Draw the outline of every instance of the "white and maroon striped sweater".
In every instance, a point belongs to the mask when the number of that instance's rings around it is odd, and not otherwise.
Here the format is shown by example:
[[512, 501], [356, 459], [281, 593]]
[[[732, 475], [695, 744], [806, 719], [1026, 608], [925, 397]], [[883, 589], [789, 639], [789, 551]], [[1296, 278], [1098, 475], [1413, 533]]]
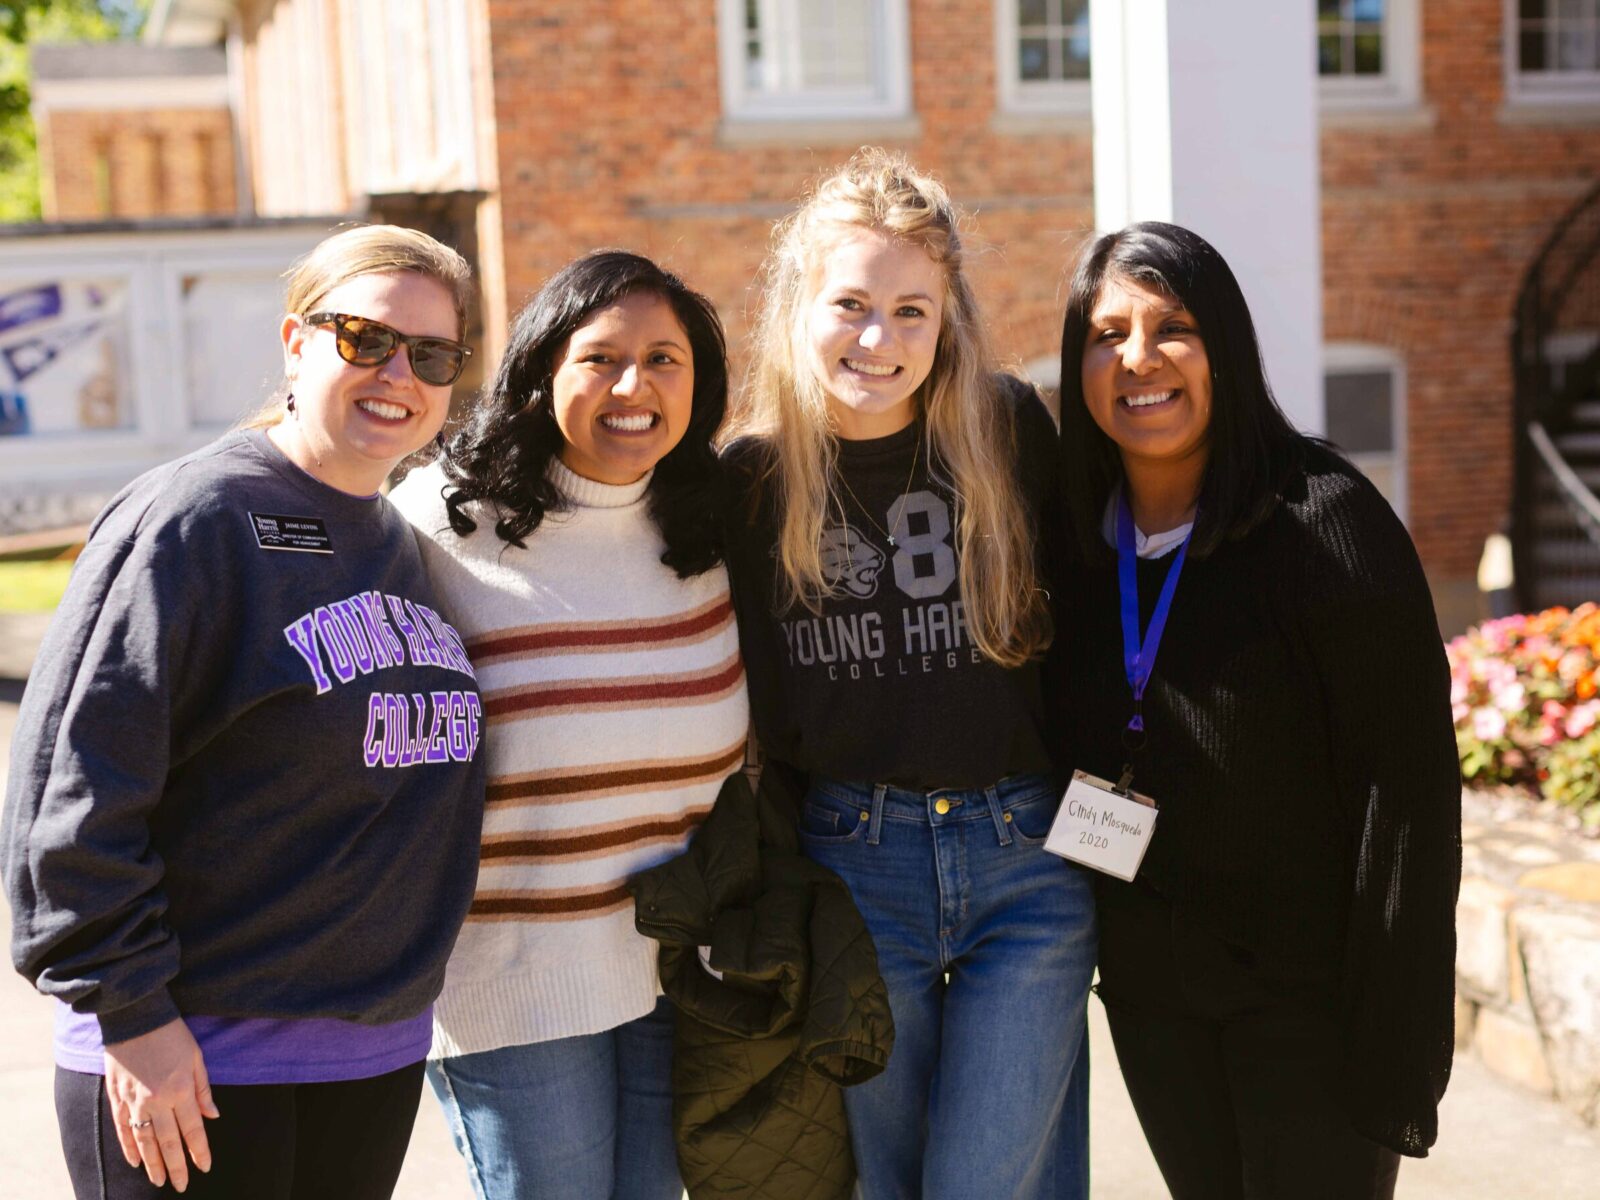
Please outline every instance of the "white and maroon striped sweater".
[[555, 462], [551, 476], [574, 507], [547, 516], [522, 550], [495, 535], [493, 514], [473, 505], [477, 531], [464, 539], [449, 529], [441, 494], [445, 476], [437, 464], [413, 472], [390, 498], [416, 527], [435, 590], [467, 644], [484, 702], [489, 780], [476, 894], [435, 1008], [434, 1056], [450, 1056], [603, 1031], [650, 1012], [657, 998], [656, 943], [635, 932], [627, 878], [678, 853], [713, 804], [722, 780], [741, 765], [748, 725], [746, 692], [726, 574], [722, 566], [685, 581], [659, 561], [665, 543], [647, 511], [647, 478], [620, 488], [584, 480]]

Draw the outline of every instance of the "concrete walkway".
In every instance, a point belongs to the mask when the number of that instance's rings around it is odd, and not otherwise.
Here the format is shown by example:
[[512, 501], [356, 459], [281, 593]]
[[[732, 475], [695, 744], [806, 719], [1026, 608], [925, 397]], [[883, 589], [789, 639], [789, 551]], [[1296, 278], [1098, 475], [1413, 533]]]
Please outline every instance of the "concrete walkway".
[[[1428, 1159], [1404, 1164], [1396, 1196], [1406, 1200], [1588, 1200], [1600, 1194], [1600, 1132], [1587, 1127], [1553, 1101], [1521, 1090], [1488, 1073], [1474, 1058], [1460, 1055], [1441, 1114], [1441, 1139]], [[53, 1107], [50, 1050], [51, 1008], [15, 974], [0, 968], [0, 1197], [34, 1200], [72, 1200], [59, 1150]], [[1093, 1062], [1092, 1155], [1093, 1195], [1104, 1200], [1162, 1200], [1167, 1194], [1148, 1152], [1123, 1089], [1100, 1006], [1095, 1000], [1090, 1007]], [[425, 1093], [396, 1200], [471, 1200], [471, 1192], [436, 1103]], [[43, 622], [0, 615], [0, 777], [4, 771], [21, 683]], [[0, 918], [9, 932], [9, 915], [0, 901]]]

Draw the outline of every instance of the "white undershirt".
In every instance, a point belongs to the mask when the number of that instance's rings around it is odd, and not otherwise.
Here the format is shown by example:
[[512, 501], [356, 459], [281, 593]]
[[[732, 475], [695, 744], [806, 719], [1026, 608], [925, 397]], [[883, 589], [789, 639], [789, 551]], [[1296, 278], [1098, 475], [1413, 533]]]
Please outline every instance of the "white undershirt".
[[[1177, 548], [1191, 532], [1193, 525], [1192, 521], [1172, 529], [1147, 536], [1134, 525], [1136, 557], [1143, 559], [1159, 558]], [[1108, 504], [1103, 522], [1103, 533], [1109, 545], [1116, 546], [1117, 497], [1113, 495]]]

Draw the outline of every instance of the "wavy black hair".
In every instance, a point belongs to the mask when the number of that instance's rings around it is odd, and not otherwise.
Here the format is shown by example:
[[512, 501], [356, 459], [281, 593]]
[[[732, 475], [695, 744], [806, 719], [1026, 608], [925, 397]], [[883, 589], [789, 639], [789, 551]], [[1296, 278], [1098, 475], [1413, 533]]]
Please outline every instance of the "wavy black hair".
[[497, 510], [496, 535], [521, 548], [549, 511], [559, 511], [568, 503], [548, 476], [548, 468], [565, 444], [553, 411], [553, 375], [570, 336], [592, 314], [633, 293], [652, 293], [667, 301], [688, 336], [694, 371], [691, 417], [683, 438], [656, 466], [648, 488], [649, 510], [667, 543], [661, 561], [686, 579], [721, 562], [718, 468], [711, 441], [725, 414], [728, 391], [725, 336], [713, 304], [677, 277], [643, 256], [620, 250], [599, 250], [576, 259], [550, 278], [513, 321], [509, 343], [495, 379], [466, 424], [447, 442], [441, 463], [452, 487], [445, 496], [449, 523], [463, 537], [478, 527], [464, 506], [473, 501], [489, 501]]
[[1270, 515], [1302, 461], [1306, 439], [1296, 431], [1277, 404], [1267, 380], [1252, 318], [1237, 280], [1220, 254], [1198, 234], [1173, 224], [1149, 220], [1097, 238], [1081, 255], [1071, 284], [1062, 331], [1060, 388], [1062, 479], [1067, 520], [1082, 551], [1089, 556], [1104, 548], [1103, 519], [1109, 498], [1124, 476], [1117, 446], [1092, 419], [1082, 393], [1082, 362], [1093, 309], [1107, 279], [1133, 280], [1175, 298], [1194, 318], [1210, 364], [1212, 389], [1208, 456], [1189, 555], [1204, 558], [1226, 541], [1245, 536]]

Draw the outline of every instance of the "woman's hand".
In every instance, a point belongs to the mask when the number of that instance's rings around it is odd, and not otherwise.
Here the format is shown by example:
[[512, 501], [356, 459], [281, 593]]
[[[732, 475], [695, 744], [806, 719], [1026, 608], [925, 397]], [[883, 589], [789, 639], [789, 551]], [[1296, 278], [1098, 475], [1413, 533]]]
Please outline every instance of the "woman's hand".
[[189, 1175], [184, 1150], [202, 1172], [210, 1169], [211, 1157], [202, 1117], [218, 1118], [200, 1049], [181, 1017], [135, 1038], [105, 1046], [106, 1086], [116, 1133], [125, 1159], [133, 1167], [143, 1166], [152, 1185], [159, 1187], [169, 1180], [178, 1192], [186, 1190]]

